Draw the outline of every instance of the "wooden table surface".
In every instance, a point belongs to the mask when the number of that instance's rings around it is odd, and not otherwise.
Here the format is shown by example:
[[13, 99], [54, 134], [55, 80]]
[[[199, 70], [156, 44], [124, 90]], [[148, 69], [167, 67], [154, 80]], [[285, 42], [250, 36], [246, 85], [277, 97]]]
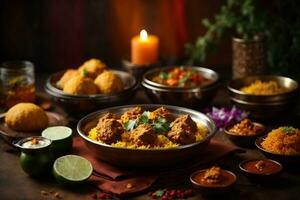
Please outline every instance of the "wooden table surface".
[[[58, 199], [51, 195], [47, 196], [41, 195], [41, 191], [51, 191], [58, 192], [63, 200], [71, 200], [78, 199], [82, 200], [87, 199], [91, 200], [91, 194], [98, 191], [94, 186], [87, 184], [83, 185], [78, 188], [65, 188], [57, 184], [52, 177], [40, 179], [33, 179], [23, 172], [19, 164], [18, 152], [6, 152], [10, 148], [0, 139], [0, 200], [27, 199], [31, 200], [46, 199]], [[264, 157], [255, 149], [245, 149], [248, 151], [244, 154], [234, 155], [228, 157], [221, 162], [221, 166], [236, 173], [238, 178], [236, 190], [231, 196], [223, 197], [221, 199], [244, 199], [266, 200], [268, 199], [277, 200], [288, 199], [286, 200], [300, 199], [299, 195], [300, 185], [300, 168], [298, 172], [284, 171], [280, 179], [270, 185], [266, 186], [251, 183], [243, 176], [238, 168], [238, 163], [242, 160], [246, 159]], [[213, 103], [219, 105], [225, 105], [229, 104], [228, 95], [223, 88], [218, 93]], [[134, 102], [143, 103], [148, 101], [143, 94], [140, 90]], [[225, 143], [230, 143], [223, 133], [219, 132], [216, 136], [217, 138]], [[146, 194], [126, 199], [136, 199], [134, 200], [151, 199]], [[200, 194], [189, 199], [205, 199]], [[73, 122], [70, 126], [74, 126], [77, 122]]]

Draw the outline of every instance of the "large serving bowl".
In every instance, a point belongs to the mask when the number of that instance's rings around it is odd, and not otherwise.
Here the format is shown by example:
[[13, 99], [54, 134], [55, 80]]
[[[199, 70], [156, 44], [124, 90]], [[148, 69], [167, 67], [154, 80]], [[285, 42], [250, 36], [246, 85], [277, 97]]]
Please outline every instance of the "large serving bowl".
[[109, 107], [114, 106], [128, 104], [134, 95], [138, 86], [137, 80], [133, 76], [126, 72], [114, 70], [110, 70], [114, 73], [120, 77], [125, 85], [125, 89], [123, 91], [116, 93], [107, 95], [107, 94], [83, 95], [76, 95], [64, 93], [61, 89], [59, 89], [55, 86], [57, 81], [61, 78], [64, 73], [64, 71], [56, 73], [50, 76], [47, 81], [45, 87], [46, 92], [50, 94], [56, 102], [60, 105], [69, 113], [77, 115], [82, 116], [86, 114], [100, 109]]
[[[284, 113], [288, 112], [293, 110], [297, 104], [298, 101], [299, 87], [298, 83], [294, 80], [290, 78], [281, 76], [273, 76], [251, 76], [243, 78], [235, 79], [228, 83], [228, 88], [232, 102], [242, 109], [250, 112], [252, 117], [258, 119], [269, 119], [277, 117]], [[240, 90], [241, 88], [249, 85], [257, 80], [266, 81], [276, 81], [279, 85], [287, 90], [287, 92], [271, 95], [260, 95], [248, 94]]]
[[217, 72], [207, 68], [191, 66], [182, 66], [185, 68], [192, 69], [197, 71], [204, 77], [210, 80], [210, 84], [204, 86], [200, 86], [191, 88], [172, 87], [160, 84], [153, 81], [152, 82], [152, 78], [157, 75], [162, 71], [167, 71], [172, 69], [176, 67], [155, 68], [146, 72], [143, 77], [142, 83], [141, 83], [150, 99], [155, 103], [174, 105], [192, 108], [202, 107], [207, 105], [213, 98], [216, 94], [218, 87], [219, 76]]
[[[80, 136], [84, 141], [86, 145], [94, 156], [111, 164], [124, 167], [154, 168], [172, 166], [177, 163], [181, 163], [184, 161], [195, 158], [197, 156], [201, 156], [201, 151], [206, 148], [210, 140], [214, 135], [216, 131], [216, 126], [212, 120], [204, 114], [193, 110], [174, 106], [146, 104], [144, 105], [129, 105], [125, 106], [108, 108], [89, 114], [79, 121], [77, 126], [77, 130]], [[203, 140], [192, 144], [169, 148], [155, 149], [134, 149], [111, 146], [111, 145], [100, 143], [94, 140], [90, 139], [87, 135], [90, 129], [95, 127], [98, 121], [99, 117], [108, 112], [114, 113], [119, 115], [136, 106], [140, 106], [145, 110], [153, 110], [163, 106], [175, 116], [187, 114], [191, 116], [194, 121], [201, 123], [208, 129], [208, 135]]]

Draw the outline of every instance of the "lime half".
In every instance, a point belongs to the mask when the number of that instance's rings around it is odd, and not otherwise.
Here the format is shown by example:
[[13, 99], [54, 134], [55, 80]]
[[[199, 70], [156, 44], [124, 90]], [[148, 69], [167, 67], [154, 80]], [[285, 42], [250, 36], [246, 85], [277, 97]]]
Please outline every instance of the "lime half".
[[65, 155], [67, 156], [63, 156], [56, 159], [53, 166], [53, 172], [55, 177], [58, 182], [64, 185], [72, 185], [79, 184], [85, 181], [91, 176], [93, 169], [91, 163], [86, 159], [80, 156], [74, 155]]
[[50, 139], [52, 142], [51, 146], [50, 147], [50, 151], [53, 157], [56, 158], [60, 157], [61, 156], [66, 155], [70, 153], [72, 148], [72, 129], [68, 127], [62, 126], [53, 126], [55, 127], [50, 127], [44, 130], [41, 135], [46, 138]]
[[49, 127], [44, 130], [41, 135], [53, 141], [60, 140], [64, 139], [71, 136], [72, 134], [72, 129], [68, 127], [64, 126], [52, 126], [54, 127]]

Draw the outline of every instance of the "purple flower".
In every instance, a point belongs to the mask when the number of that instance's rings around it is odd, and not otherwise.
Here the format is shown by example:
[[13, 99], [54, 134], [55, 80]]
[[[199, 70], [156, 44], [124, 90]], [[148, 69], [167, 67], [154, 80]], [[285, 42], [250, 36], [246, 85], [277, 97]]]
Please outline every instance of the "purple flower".
[[218, 129], [222, 129], [223, 128], [227, 125], [237, 122], [245, 118], [250, 114], [240, 109], [235, 106], [234, 106], [230, 108], [226, 107], [219, 108], [215, 107], [209, 108], [211, 109], [207, 108], [204, 111], [208, 116], [212, 118], [216, 125]]

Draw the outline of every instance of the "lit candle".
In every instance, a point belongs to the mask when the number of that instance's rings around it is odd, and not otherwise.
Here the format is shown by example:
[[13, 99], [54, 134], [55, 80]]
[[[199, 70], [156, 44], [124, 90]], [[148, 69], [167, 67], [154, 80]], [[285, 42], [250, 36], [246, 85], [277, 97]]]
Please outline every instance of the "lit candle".
[[150, 64], [156, 63], [158, 60], [159, 40], [157, 36], [152, 35], [148, 35], [146, 31], [142, 30], [139, 35], [136, 36], [132, 38], [131, 43], [131, 60], [133, 64], [141, 65]]

